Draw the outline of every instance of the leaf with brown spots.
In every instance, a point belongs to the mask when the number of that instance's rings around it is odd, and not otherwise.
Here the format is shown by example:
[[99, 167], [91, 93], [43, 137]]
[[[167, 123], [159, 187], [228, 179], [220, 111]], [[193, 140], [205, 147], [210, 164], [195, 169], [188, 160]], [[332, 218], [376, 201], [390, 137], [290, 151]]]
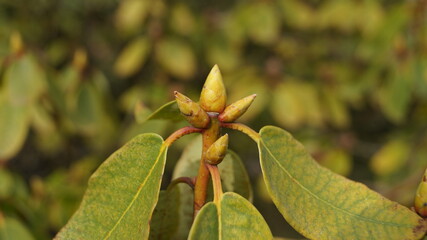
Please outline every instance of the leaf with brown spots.
[[360, 183], [352, 181], [334, 173], [318, 165], [306, 151], [302, 145], [287, 132], [277, 127], [268, 126], [261, 129], [258, 142], [262, 169], [268, 191], [277, 207], [287, 221], [299, 232], [309, 239], [351, 239], [356, 240], [375, 239], [400, 240], [405, 239], [409, 240], [422, 238], [427, 230], [427, 223], [407, 208], [389, 200]]

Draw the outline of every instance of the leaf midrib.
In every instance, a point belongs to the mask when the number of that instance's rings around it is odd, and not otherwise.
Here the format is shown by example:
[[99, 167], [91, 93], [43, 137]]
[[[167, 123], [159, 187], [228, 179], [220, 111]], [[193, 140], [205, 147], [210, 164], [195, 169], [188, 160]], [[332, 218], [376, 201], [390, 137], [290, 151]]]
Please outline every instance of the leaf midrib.
[[411, 228], [414, 226], [407, 224], [399, 224], [387, 222], [383, 222], [379, 221], [360, 215], [351, 212], [345, 209], [340, 208], [321, 198], [316, 195], [309, 189], [303, 185], [289, 172], [280, 163], [277, 159], [271, 152], [262, 139], [259, 141], [262, 144], [269, 154], [275, 161], [284, 172], [299, 186], [305, 191], [315, 198], [319, 200], [325, 204], [331, 207], [349, 215], [356, 218], [359, 218], [366, 221], [371, 222], [382, 225], [399, 227], [402, 228]]
[[135, 202], [138, 198], [144, 187], [146, 183], [152, 174], [159, 161], [160, 157], [164, 154], [163, 153], [167, 148], [165, 144], [163, 143], [161, 147], [158, 155], [153, 166], [150, 170], [143, 182], [142, 182], [138, 188], [138, 190], [131, 201], [128, 206], [120, 217], [112, 228], [106, 235], [103, 239], [105, 240], [108, 239], [121, 222], [122, 220], [132, 207]]

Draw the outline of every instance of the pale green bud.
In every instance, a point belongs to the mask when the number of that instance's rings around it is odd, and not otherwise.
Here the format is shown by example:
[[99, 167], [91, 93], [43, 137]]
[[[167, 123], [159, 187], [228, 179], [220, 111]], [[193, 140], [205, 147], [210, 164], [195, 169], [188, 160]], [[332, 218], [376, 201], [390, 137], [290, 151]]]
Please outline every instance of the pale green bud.
[[197, 128], [207, 128], [210, 122], [210, 119], [208, 115], [200, 106], [200, 105], [194, 102], [189, 98], [182, 94], [176, 91], [174, 93], [179, 108], [181, 112], [188, 122], [193, 126]]
[[224, 111], [218, 116], [218, 119], [222, 122], [233, 122], [236, 120], [245, 113], [250, 106], [254, 100], [256, 96], [256, 94], [255, 94], [248, 96], [233, 103], [226, 107]]
[[220, 113], [224, 110], [226, 103], [226, 91], [223, 82], [222, 78], [221, 73], [217, 65], [215, 65], [210, 72], [206, 80], [200, 95], [200, 104], [203, 109], [208, 112], [215, 112]]
[[421, 216], [425, 218], [427, 217], [427, 168], [421, 182], [418, 187], [415, 198], [415, 209], [417, 213]]
[[205, 156], [205, 161], [210, 164], [215, 165], [221, 163], [225, 156], [228, 148], [228, 134], [225, 134], [225, 135], [216, 140], [208, 149]]

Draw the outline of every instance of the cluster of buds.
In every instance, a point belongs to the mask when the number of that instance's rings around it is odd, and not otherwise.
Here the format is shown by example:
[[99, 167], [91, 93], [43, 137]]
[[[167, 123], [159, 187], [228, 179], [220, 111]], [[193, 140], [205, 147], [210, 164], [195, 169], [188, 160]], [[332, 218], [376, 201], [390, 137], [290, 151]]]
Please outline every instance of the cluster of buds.
[[[176, 101], [181, 112], [185, 118], [193, 127], [205, 129], [210, 127], [211, 118], [216, 118], [221, 122], [229, 123], [233, 122], [243, 115], [255, 99], [256, 94], [251, 95], [237, 101], [227, 106], [226, 105], [227, 98], [226, 93], [220, 70], [216, 64], [210, 72], [201, 91], [199, 102], [197, 103], [179, 92], [175, 92]], [[228, 135], [224, 135], [215, 142], [207, 151], [207, 162], [211, 164], [217, 164], [221, 162], [226, 152], [228, 144]]]
[[226, 105], [227, 98], [225, 89], [220, 71], [217, 65], [215, 65], [210, 72], [208, 76], [201, 92], [199, 103], [194, 102], [189, 98], [179, 92], [175, 92], [176, 101], [181, 112], [188, 122], [193, 126], [197, 128], [208, 128], [210, 119], [208, 113], [215, 113], [211, 115], [217, 115], [219, 122], [233, 122], [243, 115], [255, 99], [256, 94], [251, 95], [237, 101], [227, 106]]
[[415, 198], [415, 209], [416, 211], [421, 217], [426, 218], [427, 216], [427, 168], [426, 170], [423, 177], [421, 182], [418, 187]]

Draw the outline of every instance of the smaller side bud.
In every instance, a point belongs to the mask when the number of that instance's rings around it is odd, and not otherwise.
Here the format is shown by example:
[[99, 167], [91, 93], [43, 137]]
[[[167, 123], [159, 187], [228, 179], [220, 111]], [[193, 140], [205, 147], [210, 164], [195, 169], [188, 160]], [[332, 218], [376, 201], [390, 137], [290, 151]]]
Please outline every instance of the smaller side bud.
[[188, 122], [193, 126], [197, 128], [207, 128], [210, 122], [210, 119], [208, 115], [200, 106], [200, 105], [194, 102], [189, 98], [182, 94], [176, 91], [174, 93], [179, 108], [181, 112]]
[[245, 113], [252, 103], [256, 97], [256, 93], [252, 95], [248, 96], [233, 103], [226, 107], [224, 111], [218, 116], [218, 119], [222, 122], [233, 122], [236, 120]]
[[200, 104], [203, 109], [208, 112], [215, 112], [220, 113], [224, 110], [226, 103], [226, 92], [222, 78], [221, 72], [216, 64], [210, 72], [206, 80], [200, 95]]
[[418, 214], [422, 217], [425, 218], [427, 217], [427, 168], [421, 182], [418, 187], [415, 198], [415, 209]]
[[205, 159], [207, 163], [214, 165], [221, 163], [225, 156], [228, 148], [228, 134], [225, 134], [214, 142], [208, 149], [206, 153]]

